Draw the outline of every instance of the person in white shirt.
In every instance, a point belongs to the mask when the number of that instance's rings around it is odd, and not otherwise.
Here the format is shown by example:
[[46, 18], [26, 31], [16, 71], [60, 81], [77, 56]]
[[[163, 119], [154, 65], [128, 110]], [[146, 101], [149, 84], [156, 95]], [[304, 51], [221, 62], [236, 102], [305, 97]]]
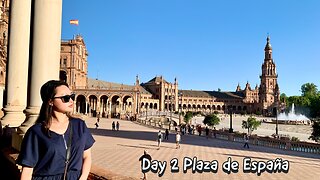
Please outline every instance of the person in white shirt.
[[162, 139], [162, 134], [161, 130], [159, 130], [158, 135], [158, 148], [159, 150], [161, 145]]
[[181, 136], [179, 132], [177, 132], [176, 135], [176, 149], [180, 149], [180, 146]]

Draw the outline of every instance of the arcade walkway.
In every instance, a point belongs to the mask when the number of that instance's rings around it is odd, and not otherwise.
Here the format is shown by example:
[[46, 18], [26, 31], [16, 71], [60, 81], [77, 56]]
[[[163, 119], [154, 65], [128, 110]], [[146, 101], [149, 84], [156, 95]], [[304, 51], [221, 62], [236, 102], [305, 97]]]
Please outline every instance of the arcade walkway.
[[[228, 179], [241, 179], [245, 180], [262, 179], [274, 180], [279, 179], [297, 179], [310, 180], [320, 178], [320, 155], [307, 154], [250, 145], [250, 149], [244, 149], [243, 144], [214, 139], [207, 140], [205, 137], [192, 136], [188, 135], [182, 136], [182, 142], [181, 149], [175, 149], [175, 134], [170, 134], [169, 141], [163, 142], [161, 147], [158, 151], [156, 139], [158, 130], [142, 126], [129, 121], [114, 119], [100, 119], [100, 128], [96, 129], [94, 125], [96, 119], [90, 118], [85, 121], [95, 138], [96, 142], [92, 150], [93, 160], [93, 171], [101, 173], [110, 178], [115, 179], [138, 179], [142, 177], [139, 159], [145, 149], [147, 149], [153, 160], [166, 161], [167, 165], [163, 176], [159, 178], [157, 173], [148, 172], [148, 179]], [[290, 162], [289, 173], [274, 173], [262, 172], [260, 176], [255, 173], [243, 173], [243, 158], [250, 157], [252, 161], [263, 161], [274, 160], [279, 157]], [[195, 155], [199, 160], [210, 161], [216, 160], [220, 163], [216, 173], [211, 172], [195, 173], [193, 174], [190, 169], [184, 174], [182, 170], [183, 166], [183, 158], [188, 157], [193, 158]], [[234, 160], [239, 162], [239, 172], [227, 174], [222, 169], [222, 165], [228, 158], [230, 157]], [[178, 158], [180, 171], [177, 173], [171, 173], [170, 167], [170, 160], [174, 158]], [[120, 125], [120, 131], [111, 131], [111, 125], [112, 121], [119, 121]]]

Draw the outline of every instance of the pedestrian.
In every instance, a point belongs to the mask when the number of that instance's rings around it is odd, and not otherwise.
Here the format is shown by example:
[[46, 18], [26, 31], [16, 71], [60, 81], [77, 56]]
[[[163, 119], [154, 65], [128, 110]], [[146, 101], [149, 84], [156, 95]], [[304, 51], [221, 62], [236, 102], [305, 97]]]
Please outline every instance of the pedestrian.
[[[142, 168], [142, 163], [143, 159], [146, 159], [150, 161], [152, 160], [151, 156], [148, 154], [147, 150], [144, 150], [144, 154], [139, 158], [139, 161], [141, 161], [141, 170]], [[147, 176], [145, 171], [141, 171], [143, 172], [143, 178], [141, 179], [146, 180], [147, 178]]]
[[180, 146], [181, 136], [179, 132], [177, 132], [176, 135], [176, 149], [180, 149]]
[[209, 137], [209, 129], [207, 125], [205, 129], [206, 135], [206, 139], [210, 138]]
[[216, 137], [216, 128], [214, 126], [213, 133], [215, 139]]
[[112, 131], [115, 131], [115, 122], [113, 120], [112, 125]]
[[159, 150], [161, 145], [162, 139], [162, 133], [160, 129], [157, 135], [159, 136], [157, 137], [158, 143], [158, 148]]
[[117, 131], [119, 131], [119, 129], [120, 125], [118, 121], [117, 120], [116, 127]]
[[20, 154], [17, 159], [17, 164], [22, 165], [21, 179], [37, 179], [41, 180], [48, 179], [66, 179], [70, 180], [87, 179], [90, 171], [92, 159], [91, 158], [91, 148], [95, 141], [83, 120], [73, 117], [69, 114], [73, 112], [75, 96], [69, 88], [68, 84], [62, 81], [50, 80], [41, 87], [40, 92], [42, 103], [40, 110], [40, 112], [35, 124], [28, 129], [22, 141]]
[[168, 140], [169, 132], [169, 130], [167, 128], [165, 131], [165, 138], [163, 139]]
[[96, 128], [95, 126], [95, 129], [98, 129], [99, 125], [98, 120], [95, 124]]
[[244, 136], [244, 141], [245, 143], [243, 147], [245, 148], [246, 146], [249, 150], [249, 143], [248, 145], [249, 139], [249, 137], [246, 133]]

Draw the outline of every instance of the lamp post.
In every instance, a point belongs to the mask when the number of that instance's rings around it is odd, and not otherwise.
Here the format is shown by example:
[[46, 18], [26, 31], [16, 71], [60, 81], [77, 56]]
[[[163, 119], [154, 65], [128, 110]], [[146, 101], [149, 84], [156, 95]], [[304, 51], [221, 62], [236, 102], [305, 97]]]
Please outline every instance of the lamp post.
[[146, 120], [147, 122], [148, 110], [148, 104], [146, 102]]
[[179, 97], [178, 95], [180, 104], [178, 102], [179, 114], [179, 124], [181, 124], [182, 120], [181, 116], [182, 114], [182, 92], [179, 92]]
[[276, 110], [275, 108], [276, 123], [276, 135], [278, 139], [278, 115], [277, 117], [278, 113], [278, 94], [279, 93], [275, 92], [276, 104], [275, 102], [276, 108], [275, 106]]
[[170, 109], [169, 107], [170, 113], [170, 124], [171, 126], [172, 118], [172, 96], [170, 96]]
[[229, 133], [233, 133], [232, 122], [232, 106], [229, 106], [228, 110], [229, 109], [230, 120], [230, 124]]

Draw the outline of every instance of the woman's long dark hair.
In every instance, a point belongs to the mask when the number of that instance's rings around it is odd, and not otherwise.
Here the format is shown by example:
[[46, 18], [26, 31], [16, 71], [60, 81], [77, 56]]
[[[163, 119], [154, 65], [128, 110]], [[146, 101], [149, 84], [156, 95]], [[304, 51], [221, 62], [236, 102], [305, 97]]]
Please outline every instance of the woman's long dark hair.
[[62, 81], [55, 80], [51, 80], [42, 85], [42, 86], [40, 90], [40, 93], [42, 101], [43, 101], [41, 107], [39, 115], [36, 121], [36, 123], [41, 123], [42, 127], [43, 130], [46, 135], [50, 137], [49, 129], [51, 125], [52, 119], [52, 112], [53, 106], [49, 104], [49, 101], [53, 99], [56, 94], [56, 88], [63, 85], [69, 87], [67, 83]]

